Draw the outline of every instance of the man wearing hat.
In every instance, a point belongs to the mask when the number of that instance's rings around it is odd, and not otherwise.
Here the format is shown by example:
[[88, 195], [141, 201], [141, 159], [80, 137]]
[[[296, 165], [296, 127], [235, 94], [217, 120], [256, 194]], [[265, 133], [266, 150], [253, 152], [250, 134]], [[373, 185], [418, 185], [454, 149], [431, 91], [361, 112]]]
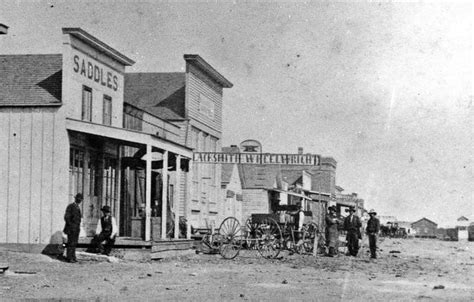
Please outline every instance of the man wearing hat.
[[362, 225], [359, 217], [353, 214], [355, 213], [355, 207], [350, 207], [350, 208], [345, 210], [350, 214], [344, 219], [344, 228], [347, 232], [346, 238], [347, 242], [348, 250], [348, 255], [356, 257], [358, 253], [359, 247], [359, 240], [361, 236], [360, 229]]
[[[117, 225], [114, 217], [111, 216], [111, 210], [109, 206], [106, 205], [101, 208], [103, 215], [99, 221], [97, 225], [96, 234], [93, 239], [91, 244], [94, 250], [105, 255], [109, 255], [115, 242], [115, 237], [117, 233]], [[105, 245], [102, 244], [105, 240]]]
[[379, 219], [375, 217], [378, 214], [372, 208], [368, 213], [370, 217], [367, 223], [366, 232], [368, 236], [371, 256], [372, 259], [376, 259], [377, 239], [378, 234], [380, 230], [380, 224]]
[[325, 220], [326, 222], [326, 244], [328, 248], [328, 252], [327, 255], [329, 257], [334, 257], [336, 254], [336, 248], [339, 235], [338, 227], [339, 225], [339, 220], [336, 214], [337, 210], [335, 206], [330, 206], [328, 209], [328, 213]]
[[75, 201], [67, 206], [64, 217], [65, 222], [65, 226], [63, 231], [67, 236], [67, 244], [66, 261], [73, 263], [77, 262], [75, 251], [78, 241], [80, 231], [80, 227], [82, 216], [81, 211], [79, 205], [83, 200], [83, 194], [79, 193], [75, 195]]

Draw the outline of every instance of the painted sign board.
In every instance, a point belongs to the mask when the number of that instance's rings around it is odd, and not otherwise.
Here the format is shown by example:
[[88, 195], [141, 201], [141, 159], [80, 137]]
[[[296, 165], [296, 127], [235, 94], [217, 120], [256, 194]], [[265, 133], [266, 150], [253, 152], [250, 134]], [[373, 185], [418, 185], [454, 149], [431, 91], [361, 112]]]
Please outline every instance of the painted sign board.
[[273, 164], [296, 165], [311, 165], [315, 166], [320, 165], [320, 155], [310, 154], [286, 154], [264, 153], [235, 153], [213, 152], [193, 152], [193, 158], [194, 162], [209, 163], [221, 164], [222, 163], [249, 164]]

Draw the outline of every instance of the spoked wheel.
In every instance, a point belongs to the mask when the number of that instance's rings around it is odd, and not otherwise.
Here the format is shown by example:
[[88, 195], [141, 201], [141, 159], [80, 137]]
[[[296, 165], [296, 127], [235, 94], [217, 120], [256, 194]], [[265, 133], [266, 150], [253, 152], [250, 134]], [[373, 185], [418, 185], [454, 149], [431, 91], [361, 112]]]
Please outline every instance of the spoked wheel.
[[303, 240], [302, 244], [300, 248], [300, 253], [312, 253], [314, 248], [314, 242], [317, 235], [318, 237], [318, 228], [317, 224], [313, 223], [304, 226], [303, 229], [303, 236], [302, 240]]
[[251, 217], [247, 219], [245, 229], [246, 229], [244, 237], [245, 237], [245, 244], [246, 248], [252, 250], [256, 250], [257, 248], [258, 230], [259, 224], [255, 222], [253, 222]]
[[279, 255], [281, 246], [282, 234], [281, 230], [279, 226], [276, 221], [270, 218], [267, 218], [260, 222], [257, 231], [258, 244], [257, 245], [258, 250], [264, 258], [275, 258]]
[[236, 257], [239, 253], [241, 248], [241, 241], [240, 243], [241, 235], [241, 227], [239, 222], [236, 218], [232, 217], [227, 217], [221, 224], [219, 228], [219, 240], [221, 243], [219, 248], [219, 252], [223, 258], [228, 259], [232, 259]]

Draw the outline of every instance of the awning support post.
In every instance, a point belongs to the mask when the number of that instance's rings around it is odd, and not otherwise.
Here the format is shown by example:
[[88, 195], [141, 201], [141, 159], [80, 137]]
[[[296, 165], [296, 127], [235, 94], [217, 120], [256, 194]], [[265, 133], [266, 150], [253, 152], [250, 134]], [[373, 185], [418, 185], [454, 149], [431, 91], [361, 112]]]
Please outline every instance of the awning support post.
[[151, 145], [146, 145], [146, 176], [145, 195], [146, 193], [145, 200], [145, 241], [151, 241], [151, 178], [152, 172], [151, 174], [152, 166], [152, 149]]
[[[174, 198], [173, 204], [174, 212], [174, 237], [175, 239], [179, 239], [179, 232], [180, 234], [179, 225], [179, 220], [180, 198], [179, 194], [173, 194]], [[176, 155], [176, 184], [174, 188], [175, 193], [180, 191], [181, 183], [181, 155]]]
[[163, 185], [162, 194], [162, 207], [161, 228], [161, 239], [166, 239], [167, 233], [167, 218], [168, 210], [167, 212], [168, 205], [167, 207], [168, 199], [168, 151], [165, 150], [163, 153], [163, 160], [162, 181]]

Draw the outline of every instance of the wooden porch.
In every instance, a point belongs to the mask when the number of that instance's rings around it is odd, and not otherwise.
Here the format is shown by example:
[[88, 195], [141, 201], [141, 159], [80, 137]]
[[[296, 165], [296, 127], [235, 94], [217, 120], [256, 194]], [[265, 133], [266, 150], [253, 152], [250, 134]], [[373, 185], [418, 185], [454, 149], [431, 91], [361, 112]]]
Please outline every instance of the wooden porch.
[[[132, 253], [138, 250], [147, 253], [146, 257], [152, 260], [157, 259], [168, 258], [190, 254], [194, 254], [196, 245], [200, 242], [193, 239], [170, 239], [150, 241], [145, 241], [140, 238], [118, 237], [115, 242], [114, 249], [119, 249], [124, 253]], [[92, 239], [92, 237], [84, 237], [79, 239], [78, 246], [80, 248], [85, 248], [89, 247]], [[134, 259], [132, 254], [129, 255], [133, 257], [127, 257], [129, 259]]]

